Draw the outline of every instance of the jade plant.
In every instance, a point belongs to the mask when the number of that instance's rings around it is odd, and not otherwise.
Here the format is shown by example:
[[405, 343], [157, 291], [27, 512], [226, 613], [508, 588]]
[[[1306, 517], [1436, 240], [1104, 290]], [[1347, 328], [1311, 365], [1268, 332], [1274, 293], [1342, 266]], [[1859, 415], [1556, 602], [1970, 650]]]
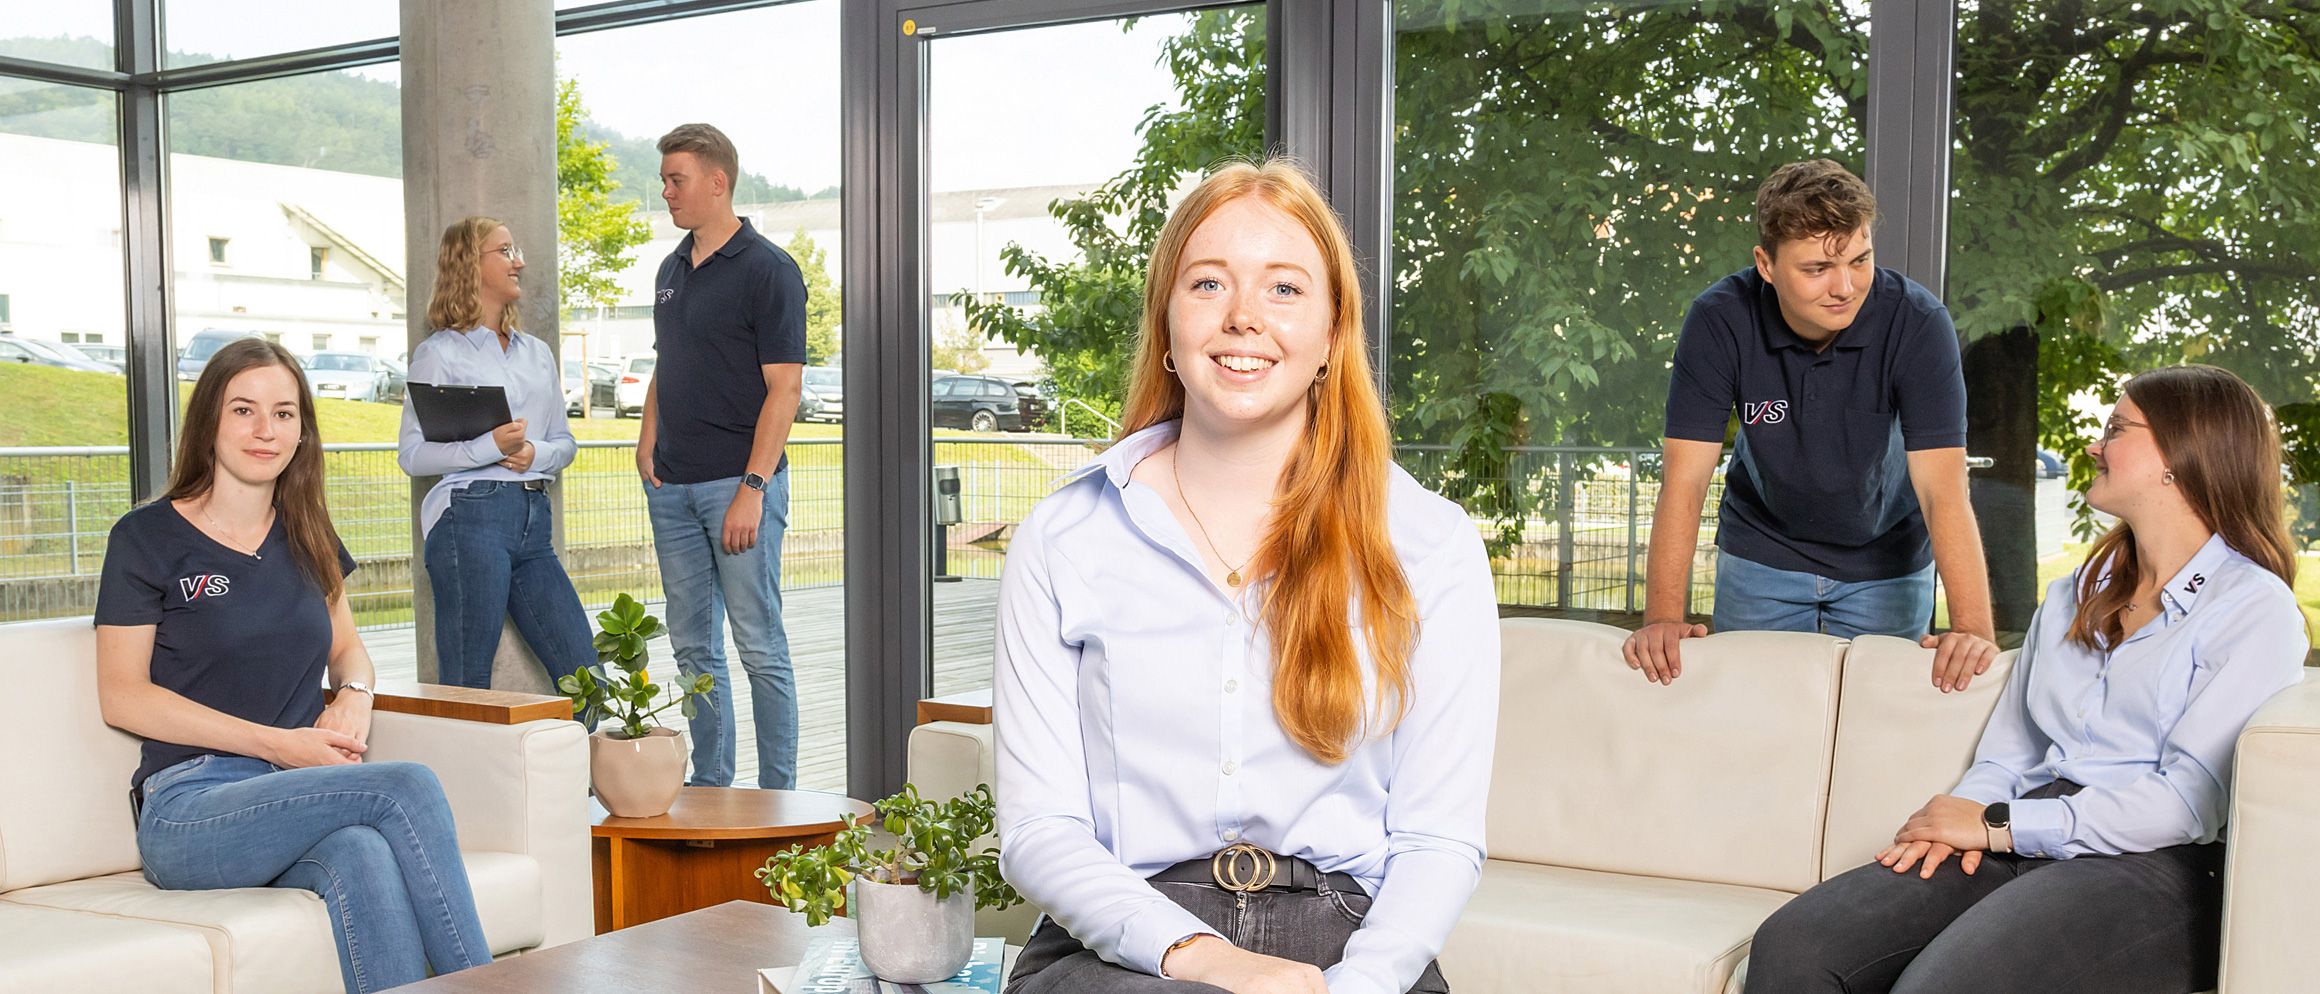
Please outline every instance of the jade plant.
[[963, 795], [943, 802], [923, 799], [914, 785], [905, 784], [900, 792], [871, 805], [897, 845], [879, 850], [870, 847], [871, 827], [867, 819], [838, 832], [832, 842], [809, 849], [796, 844], [771, 856], [755, 873], [775, 902], [791, 911], [806, 914], [809, 926], [819, 926], [847, 909], [847, 886], [857, 879], [886, 884], [913, 884], [940, 899], [971, 891], [977, 908], [1002, 909], [1022, 902], [1021, 896], [999, 875], [997, 848], [974, 849], [975, 841], [991, 833], [995, 820], [995, 804], [989, 784], [981, 784]]
[[697, 701], [713, 688], [713, 675], [705, 673], [679, 678], [668, 699], [655, 703], [665, 689], [652, 681], [647, 671], [646, 641], [661, 630], [661, 620], [646, 613], [642, 605], [625, 592], [619, 595], [612, 607], [597, 616], [600, 629], [592, 642], [600, 661], [559, 679], [557, 688], [573, 702], [579, 719], [593, 728], [600, 719], [611, 717], [621, 724], [608, 733], [614, 738], [633, 739], [649, 734], [648, 722], [658, 726], [657, 715], [671, 707], [680, 707], [682, 716], [690, 720], [697, 714]]

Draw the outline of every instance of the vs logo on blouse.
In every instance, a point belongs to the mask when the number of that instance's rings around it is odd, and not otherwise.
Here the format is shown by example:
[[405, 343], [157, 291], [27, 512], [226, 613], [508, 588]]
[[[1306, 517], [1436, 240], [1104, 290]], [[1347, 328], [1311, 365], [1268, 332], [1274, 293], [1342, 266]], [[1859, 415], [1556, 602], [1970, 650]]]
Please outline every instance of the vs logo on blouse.
[[181, 592], [187, 601], [222, 596], [228, 593], [230, 581], [227, 576], [220, 574], [198, 574], [193, 576], [180, 579]]

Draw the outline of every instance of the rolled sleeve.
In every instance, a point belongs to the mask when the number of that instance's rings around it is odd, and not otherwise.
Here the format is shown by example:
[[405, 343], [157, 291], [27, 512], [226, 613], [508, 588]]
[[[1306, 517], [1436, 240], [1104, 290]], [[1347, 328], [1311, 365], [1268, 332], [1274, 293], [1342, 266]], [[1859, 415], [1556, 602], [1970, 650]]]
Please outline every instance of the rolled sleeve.
[[1411, 658], [1413, 696], [1394, 737], [1393, 788], [1385, 812], [1388, 850], [1383, 877], [1363, 922], [1346, 944], [1343, 960], [1323, 973], [1332, 994], [1398, 994], [1412, 986], [1439, 953], [1475, 888], [1486, 853], [1484, 830], [1498, 713], [1500, 644], [1495, 590], [1484, 545], [1460, 513], [1455, 536], [1412, 577], [1420, 592], [1420, 638]]
[[1096, 838], [1087, 762], [1079, 724], [1078, 670], [1081, 649], [1062, 638], [1062, 608], [1051, 573], [1070, 568], [1048, 547], [1041, 532], [1047, 516], [1035, 511], [1019, 530], [1007, 556], [1001, 579], [993, 686], [1001, 876], [1103, 960], [1158, 977], [1166, 948], [1188, 935], [1215, 932], [1136, 875]]

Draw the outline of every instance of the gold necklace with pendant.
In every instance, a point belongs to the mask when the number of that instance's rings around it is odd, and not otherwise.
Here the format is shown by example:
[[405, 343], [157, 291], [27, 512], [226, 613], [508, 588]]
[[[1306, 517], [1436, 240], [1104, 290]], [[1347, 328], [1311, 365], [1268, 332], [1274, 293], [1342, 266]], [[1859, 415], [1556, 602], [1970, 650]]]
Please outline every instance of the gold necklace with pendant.
[[1233, 566], [1216, 545], [1205, 529], [1205, 525], [1191, 506], [1182, 487], [1177, 458], [1171, 452], [1171, 473], [1182, 504], [1193, 519], [1203, 538], [1220, 561], [1228, 566], [1227, 587], [1236, 589], [1240, 587], [1244, 581], [1241, 571], [1252, 560], [1246, 560], [1239, 566]]

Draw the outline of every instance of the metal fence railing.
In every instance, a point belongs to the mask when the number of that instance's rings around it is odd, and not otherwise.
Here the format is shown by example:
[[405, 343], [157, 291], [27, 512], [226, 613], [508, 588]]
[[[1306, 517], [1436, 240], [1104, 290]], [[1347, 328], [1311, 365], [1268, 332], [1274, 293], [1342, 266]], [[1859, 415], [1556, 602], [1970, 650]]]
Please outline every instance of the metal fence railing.
[[[1503, 449], [1503, 474], [1487, 482], [1501, 485], [1516, 513], [1503, 522], [1477, 513], [1478, 523], [1492, 541], [1492, 558], [1501, 604], [1583, 611], [1641, 613], [1653, 512], [1660, 492], [1660, 449], [1627, 447], [1525, 446]], [[1689, 610], [1704, 614], [1712, 610], [1715, 574], [1716, 511], [1725, 484], [1721, 470], [1711, 479], [1693, 557]], [[1448, 446], [1404, 445], [1396, 449], [1399, 462], [1426, 485], [1452, 494], [1479, 489], [1484, 482], [1464, 476]]]
[[[1493, 539], [1493, 562], [1502, 604], [1593, 611], [1640, 611], [1652, 509], [1659, 490], [1656, 448], [1524, 447], [1506, 450], [1500, 472], [1520, 511], [1503, 521], [1477, 514], [1477, 527]], [[76, 615], [92, 611], [109, 529], [132, 504], [126, 447], [0, 448], [0, 621]], [[561, 481], [566, 566], [592, 611], [623, 591], [656, 602], [662, 597], [644, 495], [635, 478], [633, 441], [585, 441]], [[1067, 473], [1105, 444], [1091, 439], [945, 437], [932, 439], [935, 465], [959, 467], [964, 524], [946, 529], [946, 575], [997, 578], [1010, 530]], [[369, 629], [409, 623], [413, 580], [411, 488], [390, 443], [332, 444], [325, 448], [330, 507], [343, 541], [362, 566], [348, 587], [360, 624]], [[840, 438], [790, 441], [791, 505], [781, 565], [785, 589], [844, 583], [843, 447]], [[1473, 488], [1442, 447], [1404, 446], [1397, 456], [1421, 480], [1446, 489]], [[1693, 571], [1692, 607], [1704, 613], [1712, 601], [1714, 514], [1722, 483], [1712, 485]]]

